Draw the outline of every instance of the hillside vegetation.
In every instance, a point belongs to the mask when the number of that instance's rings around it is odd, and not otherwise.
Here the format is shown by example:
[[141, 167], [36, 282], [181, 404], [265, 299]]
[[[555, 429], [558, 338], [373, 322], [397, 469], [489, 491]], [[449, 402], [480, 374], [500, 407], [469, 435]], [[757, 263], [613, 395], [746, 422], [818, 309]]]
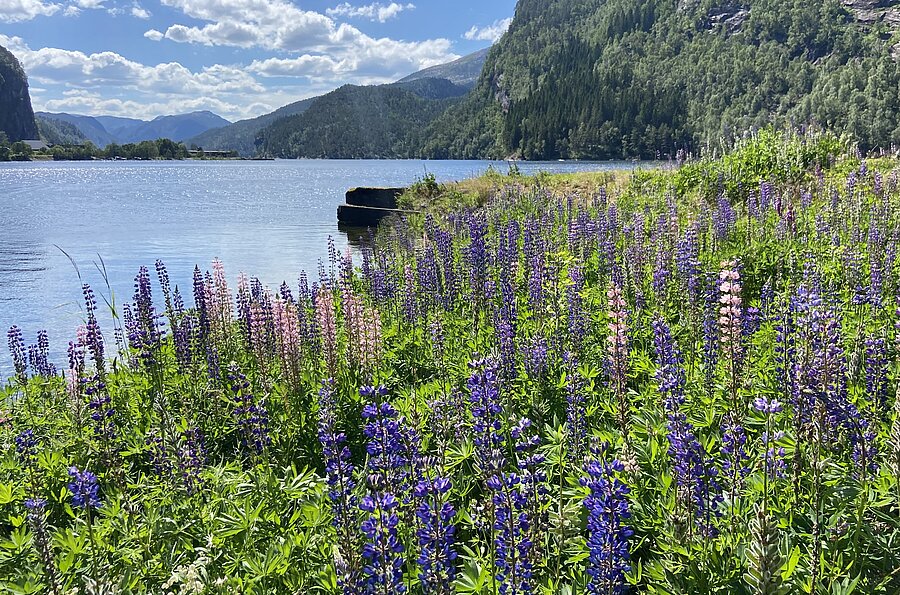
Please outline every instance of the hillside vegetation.
[[[858, 138], [861, 148], [887, 147], [900, 141], [898, 90], [900, 69], [890, 53], [897, 36], [885, 23], [859, 21], [858, 14], [836, 0], [750, 0], [740, 3], [715, 0], [520, 0], [510, 30], [490, 52], [476, 91], [432, 124], [421, 154], [431, 157], [503, 157], [514, 155], [529, 159], [639, 157], [650, 158], [719, 144], [748, 129], [769, 124], [793, 125], [814, 124]], [[894, 0], [869, 4], [888, 11]]]

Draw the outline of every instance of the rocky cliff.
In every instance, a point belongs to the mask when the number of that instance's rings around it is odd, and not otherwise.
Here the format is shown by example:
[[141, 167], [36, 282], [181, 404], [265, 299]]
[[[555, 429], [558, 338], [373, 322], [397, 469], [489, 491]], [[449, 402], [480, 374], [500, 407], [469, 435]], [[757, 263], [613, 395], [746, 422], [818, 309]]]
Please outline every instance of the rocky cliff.
[[28, 89], [27, 77], [20, 63], [12, 53], [0, 46], [0, 131], [4, 132], [10, 141], [38, 138], [38, 131]]

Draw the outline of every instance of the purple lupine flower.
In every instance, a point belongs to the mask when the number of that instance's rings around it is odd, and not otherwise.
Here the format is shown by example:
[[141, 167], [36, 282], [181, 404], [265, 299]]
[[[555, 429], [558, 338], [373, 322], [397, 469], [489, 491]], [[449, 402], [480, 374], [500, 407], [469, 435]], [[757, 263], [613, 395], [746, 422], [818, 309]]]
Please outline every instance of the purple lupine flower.
[[452, 584], [457, 574], [456, 561], [458, 555], [454, 547], [455, 539], [455, 527], [452, 522], [455, 515], [455, 509], [446, 499], [452, 485], [448, 479], [439, 477], [432, 479], [422, 479], [413, 491], [418, 504], [416, 511], [418, 526], [416, 532], [419, 548], [418, 562], [420, 570], [418, 576], [424, 593], [439, 595], [450, 595], [454, 592]]
[[660, 393], [663, 397], [664, 405], [668, 420], [669, 453], [673, 460], [673, 468], [678, 487], [686, 492], [690, 499], [687, 503], [692, 509], [702, 536], [714, 536], [716, 531], [712, 524], [712, 518], [719, 515], [718, 506], [723, 500], [716, 476], [717, 472], [704, 449], [695, 436], [693, 427], [681, 410], [685, 402], [685, 375], [680, 352], [671, 335], [669, 328], [662, 319], [657, 318], [653, 323], [655, 348], [658, 366], [656, 376]]
[[21, 329], [14, 325], [8, 330], [8, 344], [12, 359], [17, 380], [23, 383], [27, 381], [27, 366], [26, 351]]
[[83, 508], [89, 511], [98, 508], [102, 505], [99, 495], [99, 487], [97, 475], [87, 470], [80, 471], [77, 467], [73, 466], [68, 468], [68, 473], [72, 480], [67, 486], [72, 495], [72, 506], [76, 508]]
[[888, 357], [886, 340], [882, 337], [871, 337], [866, 337], [865, 344], [866, 357], [865, 362], [865, 375], [867, 398], [882, 415], [888, 413], [890, 409], [888, 376], [890, 361]]
[[254, 455], [261, 456], [271, 443], [271, 439], [268, 429], [268, 412], [262, 400], [257, 400], [246, 377], [234, 365], [230, 368], [227, 378], [230, 385], [235, 406], [233, 413], [244, 447], [250, 449]]
[[29, 470], [34, 468], [37, 458], [37, 448], [38, 442], [32, 429], [26, 429], [18, 434], [15, 439], [15, 448], [16, 456], [22, 466]]
[[140, 267], [139, 272], [135, 279], [135, 291], [133, 300], [134, 318], [129, 336], [130, 347], [140, 352], [140, 357], [146, 367], [157, 365], [161, 348], [162, 333], [160, 329], [160, 320], [153, 303], [149, 272], [146, 267]]
[[318, 440], [322, 446], [326, 477], [329, 488], [328, 494], [331, 504], [334, 525], [338, 534], [338, 546], [341, 552], [340, 560], [336, 560], [336, 570], [340, 587], [345, 590], [354, 588], [358, 569], [354, 561], [357, 524], [357, 501], [353, 491], [356, 485], [353, 477], [354, 467], [345, 434], [337, 429], [337, 404], [335, 400], [334, 383], [332, 379], [326, 379], [322, 384], [319, 394], [319, 407]]
[[201, 474], [206, 465], [207, 455], [204, 436], [201, 429], [191, 426], [181, 432], [181, 440], [177, 451], [179, 469], [181, 474], [183, 485], [188, 494], [192, 495], [200, 492], [203, 486]]
[[729, 200], [723, 195], [719, 197], [716, 209], [713, 216], [713, 226], [717, 239], [721, 240], [725, 240], [735, 226], [737, 219], [737, 215]]
[[573, 264], [569, 271], [569, 277], [570, 283], [567, 288], [568, 324], [568, 335], [572, 349], [579, 353], [582, 347], [588, 327], [588, 322], [584, 307], [584, 299], [582, 295], [585, 285], [585, 279], [582, 267]]
[[578, 370], [578, 360], [573, 354], [565, 354], [564, 359], [566, 366], [566, 436], [569, 460], [576, 465], [583, 460], [586, 447], [587, 433], [587, 420], [585, 406], [585, 397], [586, 381]]
[[91, 418], [94, 428], [94, 437], [100, 442], [105, 444], [107, 448], [111, 448], [113, 442], [117, 436], [115, 418], [116, 412], [112, 404], [110, 395], [106, 389], [106, 383], [97, 373], [90, 377], [82, 379], [83, 393], [88, 399], [88, 408], [91, 413]]
[[763, 446], [765, 450], [765, 472], [769, 480], [783, 479], [787, 475], [787, 462], [785, 448], [776, 445], [784, 436], [784, 431], [776, 431], [771, 434], [764, 432], [761, 438]]
[[102, 379], [105, 375], [104, 345], [102, 333], [96, 317], [96, 303], [93, 291], [88, 284], [83, 284], [83, 293], [85, 301], [86, 323], [86, 335], [84, 343], [91, 355], [95, 365], [97, 375]]
[[748, 465], [750, 457], [746, 449], [747, 435], [744, 428], [735, 418], [734, 414], [729, 414], [722, 425], [722, 445], [721, 449], [722, 461], [722, 470], [728, 477], [734, 489], [735, 493], [739, 491], [744, 479], [751, 471]]
[[689, 226], [685, 231], [682, 237], [677, 243], [675, 256], [676, 266], [684, 290], [688, 299], [688, 305], [693, 306], [699, 301], [701, 286], [701, 263], [699, 257], [698, 227], [696, 223]]
[[362, 555], [364, 562], [362, 572], [362, 585], [366, 593], [392, 594], [406, 592], [402, 580], [403, 554], [404, 549], [397, 532], [399, 521], [397, 510], [400, 504], [393, 492], [395, 487], [404, 485], [408, 479], [408, 453], [404, 440], [402, 422], [393, 406], [384, 400], [388, 390], [384, 387], [365, 386], [360, 389], [360, 394], [366, 402], [362, 414], [365, 424], [363, 431], [368, 440], [367, 447], [366, 476], [368, 492], [360, 501], [359, 508], [368, 515], [361, 525], [364, 540]]
[[516, 351], [515, 330], [512, 323], [507, 319], [501, 315], [499, 320], [496, 323], [496, 339], [499, 350], [499, 356], [500, 370], [504, 379], [510, 380], [515, 377], [516, 363]]
[[161, 260], [157, 259], [155, 262], [155, 268], [160, 285], [160, 287], [164, 297], [164, 302], [167, 314], [171, 320], [175, 311], [168, 272], [165, 265]]
[[502, 473], [492, 476], [487, 482], [487, 486], [492, 492], [495, 538], [494, 540], [496, 575], [500, 595], [530, 595], [533, 591], [532, 579], [533, 569], [530, 557], [532, 545], [527, 537], [531, 528], [527, 505], [527, 499], [521, 488], [521, 477], [515, 473]]
[[499, 392], [499, 382], [496, 363], [486, 360], [476, 360], [469, 364], [471, 374], [467, 382], [470, 395], [476, 462], [484, 479], [496, 473], [505, 465], [505, 459], [501, 448], [503, 441], [500, 418], [502, 411]]
[[55, 595], [60, 595], [63, 591], [60, 578], [52, 548], [52, 538], [47, 524], [46, 515], [47, 501], [41, 498], [29, 498], [25, 500], [26, 520], [31, 531], [33, 543], [39, 557], [44, 575], [49, 587], [49, 592]]
[[703, 336], [703, 368], [706, 385], [711, 392], [714, 386], [715, 375], [719, 360], [719, 348], [718, 304], [719, 294], [718, 275], [710, 274], [705, 282], [703, 320], [702, 324]]
[[548, 348], [546, 340], [542, 337], [533, 337], [526, 346], [522, 347], [522, 358], [524, 362], [525, 371], [532, 380], [538, 380], [543, 379], [548, 370], [549, 363], [548, 356]]
[[487, 222], [482, 218], [471, 213], [468, 218], [469, 236], [470, 241], [466, 253], [466, 260], [468, 265], [470, 277], [470, 290], [472, 297], [476, 300], [483, 290], [488, 259], [485, 239], [487, 232]]
[[523, 418], [510, 429], [510, 436], [516, 456], [516, 463], [519, 473], [521, 490], [526, 500], [526, 512], [528, 516], [528, 527], [523, 533], [524, 540], [528, 545], [527, 549], [522, 547], [527, 557], [526, 566], [532, 569], [542, 565], [542, 550], [540, 546], [543, 537], [549, 530], [549, 517], [547, 513], [549, 493], [547, 482], [547, 475], [543, 468], [546, 456], [538, 450], [541, 441], [528, 418]]
[[46, 330], [39, 330], [37, 334], [37, 340], [36, 344], [29, 347], [29, 361], [31, 368], [35, 374], [47, 378], [55, 376], [57, 373], [56, 367], [49, 361], [49, 339]]
[[400, 504], [391, 493], [379, 493], [362, 497], [359, 508], [368, 515], [361, 525], [361, 530], [365, 540], [362, 550], [362, 556], [365, 561], [362, 571], [362, 585], [364, 594], [387, 595], [402, 594], [406, 592], [406, 587], [403, 581], [403, 545], [398, 536], [399, 518], [396, 511]]
[[157, 476], [166, 481], [171, 476], [172, 470], [172, 464], [169, 457], [169, 452], [166, 444], [163, 438], [154, 432], [146, 438], [146, 444], [148, 448], [150, 463], [154, 470]]
[[582, 503], [588, 512], [587, 526], [588, 530], [587, 546], [589, 551], [587, 572], [588, 576], [587, 592], [593, 595], [617, 595], [626, 593], [629, 589], [624, 575], [630, 571], [630, 561], [629, 540], [634, 532], [627, 524], [631, 516], [628, 501], [629, 488], [615, 476], [623, 471], [623, 464], [617, 460], [607, 461], [608, 444], [600, 447], [592, 447], [591, 455], [584, 465], [584, 475], [580, 480], [581, 485], [589, 489], [589, 494]]

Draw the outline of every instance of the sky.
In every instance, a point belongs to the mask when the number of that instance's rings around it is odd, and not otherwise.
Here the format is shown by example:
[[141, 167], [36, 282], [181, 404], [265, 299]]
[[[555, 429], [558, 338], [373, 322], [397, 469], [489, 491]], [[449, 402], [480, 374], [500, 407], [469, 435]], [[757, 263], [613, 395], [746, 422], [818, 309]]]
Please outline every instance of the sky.
[[515, 8], [515, 0], [422, 0], [411, 2], [382, 2], [323, 0], [0, 0], [0, 44], [16, 54], [28, 74], [33, 106], [38, 111], [148, 118], [208, 109], [231, 121], [258, 116], [294, 101], [321, 94], [345, 84], [374, 84], [391, 82], [420, 69], [447, 62], [493, 44], [507, 28]]

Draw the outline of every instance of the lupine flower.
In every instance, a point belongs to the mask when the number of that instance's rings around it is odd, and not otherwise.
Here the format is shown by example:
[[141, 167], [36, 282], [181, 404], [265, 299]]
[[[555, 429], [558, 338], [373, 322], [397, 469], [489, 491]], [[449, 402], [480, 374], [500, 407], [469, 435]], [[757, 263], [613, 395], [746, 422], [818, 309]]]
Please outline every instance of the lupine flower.
[[378, 493], [362, 498], [360, 505], [361, 510], [368, 514], [368, 518], [362, 523], [361, 528], [365, 541], [362, 551], [364, 561], [362, 583], [364, 593], [375, 595], [387, 595], [402, 594], [406, 592], [406, 587], [403, 582], [403, 554], [404, 548], [398, 536], [399, 518], [396, 511], [400, 503], [391, 493]]
[[532, 577], [533, 568], [530, 556], [532, 544], [528, 538], [531, 527], [527, 507], [527, 499], [521, 488], [521, 477], [515, 473], [502, 473], [488, 478], [487, 487], [491, 490], [494, 514], [496, 578], [499, 584], [499, 594], [504, 595], [530, 595], [533, 591]]
[[325, 360], [329, 371], [333, 374], [336, 372], [337, 364], [337, 330], [334, 307], [333, 294], [329, 288], [325, 287], [320, 289], [316, 294], [315, 301], [316, 315], [319, 332], [323, 342]]
[[538, 380], [543, 378], [547, 372], [549, 363], [548, 358], [549, 357], [547, 343], [543, 337], [533, 337], [528, 345], [522, 347], [522, 357], [524, 364], [525, 370], [529, 377], [534, 380]]
[[85, 301], [85, 310], [87, 319], [86, 328], [86, 335], [84, 343], [91, 355], [95, 365], [97, 375], [102, 379], [105, 374], [104, 345], [102, 334], [99, 324], [96, 318], [96, 303], [93, 292], [89, 285], [85, 284], [83, 287], [83, 293]]
[[46, 330], [40, 330], [37, 334], [37, 343], [29, 347], [29, 361], [32, 371], [37, 375], [47, 378], [55, 376], [57, 373], [56, 367], [49, 361], [49, 340]]
[[454, 547], [455, 528], [452, 522], [456, 511], [446, 499], [451, 487], [449, 479], [439, 477], [434, 479], [425, 479], [419, 482], [415, 489], [414, 496], [419, 503], [416, 512], [418, 527], [416, 532], [419, 548], [418, 564], [420, 569], [419, 578], [424, 594], [449, 595], [454, 592], [452, 584], [457, 573], [456, 565], [457, 553]]
[[204, 484], [200, 474], [206, 465], [207, 456], [204, 436], [200, 429], [193, 427], [189, 427], [181, 432], [181, 438], [178, 450], [178, 463], [181, 474], [183, 485], [189, 496], [198, 493]]
[[172, 466], [169, 455], [168, 449], [163, 438], [155, 433], [146, 438], [146, 443], [149, 449], [149, 459], [154, 471], [161, 479], [166, 480], [171, 476]]
[[470, 400], [473, 422], [473, 429], [476, 461], [484, 478], [489, 477], [501, 469], [506, 461], [501, 449], [502, 442], [500, 415], [502, 411], [499, 394], [499, 383], [496, 364], [487, 360], [477, 360], [469, 364], [471, 374], [467, 382], [467, 386], [470, 392]]
[[344, 292], [344, 313], [348, 334], [348, 346], [350, 357], [350, 361], [366, 370], [370, 370], [375, 367], [380, 356], [381, 346], [381, 317], [377, 310], [364, 305], [359, 297], [348, 286]]
[[233, 414], [238, 428], [241, 433], [242, 440], [244, 447], [250, 449], [257, 456], [262, 455], [266, 447], [271, 444], [271, 438], [268, 431], [268, 412], [262, 400], [257, 400], [246, 377], [233, 365], [227, 376], [235, 403]]
[[346, 444], [346, 435], [338, 430], [336, 417], [337, 409], [334, 392], [333, 379], [323, 381], [319, 394], [319, 408], [318, 439], [323, 449], [323, 456], [334, 525], [338, 533], [338, 545], [341, 555], [335, 562], [339, 585], [346, 592], [355, 585], [357, 568], [354, 562], [356, 554], [355, 539], [357, 528], [357, 501], [353, 491], [356, 485], [353, 477], [354, 469], [349, 448]]
[[722, 460], [722, 470], [729, 478], [735, 494], [739, 491], [744, 479], [751, 471], [748, 465], [750, 457], [746, 449], [747, 437], [744, 427], [736, 420], [734, 415], [730, 414], [722, 424], [722, 446], [721, 450]]
[[674, 474], [679, 488], [685, 491], [690, 500], [686, 502], [694, 513], [703, 536], [714, 536], [716, 532], [711, 519], [719, 514], [717, 509], [723, 498], [716, 478], [717, 472], [704, 449], [695, 436], [693, 427], [687, 420], [681, 409], [684, 403], [685, 376], [679, 349], [675, 344], [668, 326], [659, 318], [653, 322], [655, 348], [658, 366], [656, 376], [660, 393], [663, 397], [668, 423], [669, 454], [672, 458]]
[[865, 375], [867, 398], [881, 414], [886, 414], [890, 409], [889, 397], [888, 374], [890, 363], [888, 357], [886, 340], [882, 337], [867, 337], [865, 341], [866, 358], [865, 365]]
[[585, 406], [585, 399], [586, 381], [578, 370], [578, 360], [573, 354], [565, 354], [564, 358], [566, 373], [566, 435], [569, 460], [576, 464], [580, 463], [583, 459], [586, 447], [587, 433], [587, 422]]
[[716, 370], [719, 360], [718, 292], [718, 277], [713, 273], [706, 279], [704, 294], [704, 305], [702, 329], [703, 333], [703, 368], [706, 386], [710, 392], [714, 384]]
[[390, 491], [389, 488], [402, 485], [407, 478], [407, 467], [410, 462], [405, 448], [401, 428], [402, 420], [398, 419], [398, 414], [392, 405], [384, 400], [388, 390], [382, 386], [376, 387], [368, 386], [360, 389], [360, 394], [366, 403], [363, 409], [362, 416], [365, 421], [364, 434], [368, 439], [367, 452], [368, 456], [367, 463], [368, 480], [373, 489]]
[[101, 502], [99, 496], [99, 490], [98, 479], [95, 474], [87, 470], [80, 471], [77, 467], [73, 466], [68, 469], [68, 473], [72, 480], [67, 486], [72, 495], [72, 506], [76, 508], [83, 508], [89, 511], [101, 507]]
[[52, 539], [46, 522], [46, 511], [47, 501], [41, 498], [30, 498], [25, 500], [26, 519], [33, 536], [33, 543], [40, 559], [43, 572], [51, 593], [58, 595], [62, 593], [61, 580], [58, 572], [52, 547]]
[[[742, 307], [740, 275], [735, 261], [724, 261], [721, 266], [719, 277], [720, 304], [718, 321], [719, 325], [719, 335], [723, 354], [731, 364], [731, 374], [733, 378], [733, 384], [737, 382], [737, 374], [741, 361], [743, 348], [742, 335], [742, 326], [743, 312]], [[736, 397], [733, 393], [732, 398]]]
[[609, 304], [609, 334], [607, 338], [608, 364], [610, 384], [617, 401], [619, 409], [619, 422], [620, 430], [627, 440], [628, 431], [627, 424], [627, 403], [625, 389], [628, 371], [628, 340], [627, 311], [621, 288], [612, 283], [607, 293]]
[[586, 591], [593, 595], [614, 595], [626, 593], [629, 589], [624, 575], [630, 570], [629, 540], [634, 532], [627, 524], [631, 516], [627, 497], [630, 489], [615, 476], [623, 471], [623, 464], [615, 459], [607, 461], [606, 456], [608, 445], [599, 448], [593, 447], [584, 467], [584, 475], [580, 480], [580, 484], [591, 491], [582, 503], [588, 512], [588, 534], [587, 545], [589, 553], [587, 573], [589, 577]]
[[8, 332], [8, 343], [14, 366], [16, 377], [18, 381], [24, 383], [27, 379], [27, 368], [26, 351], [21, 329], [16, 326], [12, 326]]

